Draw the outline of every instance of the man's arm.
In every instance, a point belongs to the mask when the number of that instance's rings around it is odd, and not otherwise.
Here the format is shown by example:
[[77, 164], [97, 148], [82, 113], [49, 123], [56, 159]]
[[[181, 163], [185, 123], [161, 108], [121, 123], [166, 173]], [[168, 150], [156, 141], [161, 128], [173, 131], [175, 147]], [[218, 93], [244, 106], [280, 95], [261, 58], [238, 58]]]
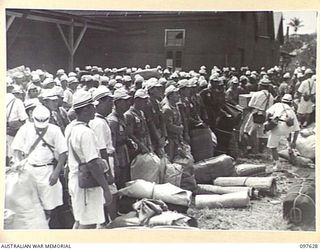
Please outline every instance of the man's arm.
[[64, 152], [59, 155], [57, 166], [54, 169], [49, 179], [49, 184], [52, 186], [56, 184], [59, 178], [59, 176], [62, 170], [63, 169], [67, 159], [67, 152]]

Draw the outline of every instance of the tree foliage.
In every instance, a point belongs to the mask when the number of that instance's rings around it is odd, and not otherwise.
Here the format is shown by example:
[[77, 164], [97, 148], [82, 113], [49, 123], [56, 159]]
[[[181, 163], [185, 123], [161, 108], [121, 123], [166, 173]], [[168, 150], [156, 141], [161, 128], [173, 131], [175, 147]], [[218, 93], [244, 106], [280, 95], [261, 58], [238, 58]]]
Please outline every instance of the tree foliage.
[[295, 33], [297, 33], [298, 29], [304, 26], [302, 23], [303, 23], [303, 21], [296, 17], [292, 18], [291, 18], [289, 23], [287, 24], [292, 27], [293, 27]]

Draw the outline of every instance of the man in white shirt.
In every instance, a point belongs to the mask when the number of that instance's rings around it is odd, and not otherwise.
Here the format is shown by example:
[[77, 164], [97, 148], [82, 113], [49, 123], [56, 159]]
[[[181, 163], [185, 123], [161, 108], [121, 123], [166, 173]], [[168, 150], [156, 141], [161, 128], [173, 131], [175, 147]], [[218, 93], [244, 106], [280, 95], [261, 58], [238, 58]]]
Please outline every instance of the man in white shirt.
[[33, 122], [28, 122], [21, 127], [13, 141], [12, 146], [15, 161], [20, 161], [27, 158], [26, 168], [36, 180], [38, 194], [43, 208], [46, 214], [47, 219], [49, 219], [51, 210], [63, 204], [62, 199], [62, 186], [59, 180], [60, 173], [63, 168], [67, 158], [67, 147], [65, 139], [59, 127], [49, 123], [50, 112], [47, 108], [39, 104], [32, 112]]
[[12, 155], [11, 145], [14, 137], [19, 129], [24, 123], [27, 120], [28, 116], [25, 110], [23, 102], [19, 99], [14, 96], [11, 92], [13, 90], [12, 79], [8, 78], [7, 81], [6, 107], [6, 119], [7, 123], [6, 144], [6, 165], [9, 165]]
[[306, 80], [303, 81], [299, 87], [297, 91], [298, 99], [298, 108], [297, 110], [298, 116], [302, 126], [306, 127], [308, 124], [309, 117], [313, 110], [313, 104], [315, 104], [316, 84], [315, 79], [311, 78], [313, 73], [311, 69], [307, 69], [305, 72], [305, 76]]
[[[267, 147], [271, 149], [275, 167], [274, 170], [278, 170], [280, 167], [280, 163], [277, 148], [279, 145], [281, 137], [286, 137], [288, 141], [290, 149], [296, 148], [296, 142], [300, 129], [299, 125], [298, 120], [294, 111], [291, 106], [292, 102], [292, 96], [289, 94], [285, 94], [282, 98], [280, 103], [276, 103], [267, 110], [267, 115], [268, 119], [275, 119], [278, 121], [278, 125], [273, 129], [270, 132], [268, 139]], [[294, 132], [293, 138], [291, 138], [291, 134]]]
[[[109, 166], [114, 178], [114, 162], [113, 155], [115, 151], [112, 140], [112, 136], [110, 128], [108, 123], [106, 117], [111, 113], [113, 105], [113, 96], [110, 90], [105, 86], [101, 85], [93, 92], [92, 96], [96, 109], [95, 117], [89, 123], [90, 128], [93, 130], [96, 136], [98, 149], [99, 149], [101, 157], [106, 161]], [[106, 211], [105, 215], [110, 216], [109, 221], [110, 219], [114, 220], [117, 215], [117, 198], [116, 194], [118, 189], [114, 183], [109, 186], [110, 191], [113, 196], [113, 201], [110, 206], [106, 207]]]
[[[69, 151], [68, 159], [69, 173], [69, 181], [68, 185], [71, 198], [73, 211], [75, 219], [74, 229], [89, 229], [96, 228], [97, 224], [101, 224], [105, 222], [104, 209], [104, 204], [109, 205], [112, 201], [112, 196], [109, 189], [108, 183], [105, 177], [103, 168], [101, 167], [103, 163], [97, 145], [97, 141], [94, 132], [88, 125], [89, 121], [94, 118], [95, 110], [92, 102], [92, 98], [89, 92], [82, 90], [78, 90], [73, 97], [73, 109], [77, 115], [77, 119], [71, 122], [66, 128], [65, 133], [67, 139]], [[85, 163], [87, 168], [93, 177], [97, 182], [99, 186], [91, 188], [79, 188], [79, 165]]]
[[[250, 136], [256, 131], [257, 137], [259, 140], [259, 148], [261, 152], [264, 147], [264, 141], [267, 137], [263, 130], [263, 120], [260, 124], [254, 121], [254, 115], [263, 115], [267, 109], [273, 105], [274, 99], [269, 91], [269, 87], [271, 82], [268, 78], [263, 78], [260, 82], [260, 86], [261, 90], [253, 93], [248, 105], [250, 109], [250, 114], [248, 119], [244, 127], [244, 131], [245, 139], [248, 142]], [[250, 150], [252, 146], [248, 146], [247, 149]]]
[[71, 108], [73, 101], [73, 95], [75, 92], [78, 86], [79, 82], [77, 78], [75, 77], [70, 77], [68, 80], [68, 87], [64, 91], [64, 95], [63, 99], [64, 107], [67, 111]]

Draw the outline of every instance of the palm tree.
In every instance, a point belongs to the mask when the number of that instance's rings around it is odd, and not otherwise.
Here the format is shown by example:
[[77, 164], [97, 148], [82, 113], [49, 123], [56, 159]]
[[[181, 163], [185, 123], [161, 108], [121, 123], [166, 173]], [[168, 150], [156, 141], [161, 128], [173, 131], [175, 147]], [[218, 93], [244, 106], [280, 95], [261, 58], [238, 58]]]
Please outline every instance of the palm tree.
[[302, 23], [302, 20], [298, 19], [300, 18], [295, 17], [293, 18], [291, 18], [289, 23], [287, 24], [292, 27], [293, 27], [295, 34], [297, 34], [298, 29], [304, 26]]

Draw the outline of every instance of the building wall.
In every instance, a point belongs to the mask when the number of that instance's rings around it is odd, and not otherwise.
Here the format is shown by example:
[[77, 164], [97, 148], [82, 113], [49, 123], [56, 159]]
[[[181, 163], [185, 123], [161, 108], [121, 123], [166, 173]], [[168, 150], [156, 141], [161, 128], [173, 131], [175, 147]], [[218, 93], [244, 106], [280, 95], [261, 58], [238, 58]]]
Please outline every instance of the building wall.
[[[200, 65], [206, 65], [209, 69], [216, 65], [220, 67], [228, 65], [238, 67], [246, 65], [257, 70], [262, 66], [274, 66], [279, 60], [279, 45], [277, 41], [263, 38], [255, 38], [255, 21], [253, 12], [245, 13], [218, 13], [215, 19], [196, 21], [179, 21], [179, 19], [153, 22], [149, 21], [119, 23], [119, 33], [88, 29], [82, 40], [74, 58], [74, 66], [83, 67], [87, 65], [100, 65], [104, 67], [144, 67], [147, 63], [154, 67], [158, 65], [165, 66], [166, 60], [165, 33], [165, 29], [185, 29], [185, 45], [181, 48], [183, 52], [182, 65], [183, 70], [199, 69]], [[10, 68], [22, 65], [28, 66], [32, 69], [43, 68], [54, 73], [60, 67], [68, 69], [68, 51], [55, 24], [26, 20], [25, 24], [18, 34], [17, 38], [7, 51], [7, 67]], [[15, 34], [21, 23], [21, 19], [16, 19], [7, 33], [8, 45]], [[137, 31], [128, 35], [124, 30]], [[78, 27], [76, 33], [81, 32]]]

